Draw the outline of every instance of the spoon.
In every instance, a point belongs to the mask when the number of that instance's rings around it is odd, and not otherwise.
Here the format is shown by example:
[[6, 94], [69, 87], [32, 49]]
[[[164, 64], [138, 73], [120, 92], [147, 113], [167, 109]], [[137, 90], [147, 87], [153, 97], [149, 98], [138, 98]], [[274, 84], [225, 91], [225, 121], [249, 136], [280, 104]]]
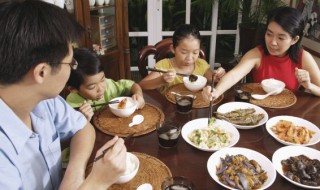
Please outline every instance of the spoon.
[[255, 98], [253, 99], [261, 100], [266, 98], [271, 95], [278, 93], [281, 89], [280, 90], [278, 89], [273, 91], [272, 91], [264, 95], [256, 94], [252, 94], [251, 97]]
[[[175, 74], [181, 76], [185, 77], [189, 77], [189, 81], [191, 82], [195, 82], [198, 78], [199, 77], [193, 74], [189, 75], [187, 74], [177, 73]], [[147, 70], [157, 72], [166, 73], [169, 71], [153, 68], [149, 68], [148, 66]]]
[[144, 116], [142, 115], [135, 115], [132, 120], [132, 121], [129, 125], [129, 127], [131, 127], [135, 125], [137, 125], [143, 122], [144, 120]]
[[145, 183], [141, 185], [135, 190], [153, 190], [153, 189], [152, 185], [148, 183]]

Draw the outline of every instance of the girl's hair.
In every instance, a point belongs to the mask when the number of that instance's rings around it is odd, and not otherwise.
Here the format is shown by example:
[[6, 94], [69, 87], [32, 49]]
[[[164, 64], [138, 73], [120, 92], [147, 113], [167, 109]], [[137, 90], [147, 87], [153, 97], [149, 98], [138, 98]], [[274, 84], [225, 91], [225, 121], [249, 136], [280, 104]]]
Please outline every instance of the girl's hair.
[[103, 71], [103, 68], [99, 59], [96, 55], [88, 49], [84, 48], [77, 48], [79, 49], [74, 49], [74, 59], [78, 62], [78, 66], [76, 70], [71, 69], [69, 80], [67, 81], [67, 85], [77, 89], [79, 90], [80, 86], [83, 82], [86, 76], [90, 76], [95, 75]]
[[192, 37], [199, 40], [201, 43], [201, 38], [199, 30], [193, 25], [189, 24], [186, 24], [179, 26], [175, 31], [173, 35], [173, 48], [176, 48], [178, 46], [180, 41], [187, 38]]
[[[289, 56], [291, 60], [295, 63], [298, 63], [298, 58], [302, 47], [301, 44], [302, 36], [303, 38], [304, 21], [302, 17], [300, 12], [296, 9], [289, 7], [280, 7], [275, 9], [269, 13], [268, 18], [267, 25], [271, 22], [275, 22], [281, 26], [286, 32], [290, 34], [291, 38], [296, 38], [294, 37], [299, 36], [299, 38], [298, 42], [293, 45], [291, 45], [288, 51]], [[269, 53], [266, 46], [265, 39], [264, 40], [263, 46], [265, 54], [265, 55], [269, 55]]]

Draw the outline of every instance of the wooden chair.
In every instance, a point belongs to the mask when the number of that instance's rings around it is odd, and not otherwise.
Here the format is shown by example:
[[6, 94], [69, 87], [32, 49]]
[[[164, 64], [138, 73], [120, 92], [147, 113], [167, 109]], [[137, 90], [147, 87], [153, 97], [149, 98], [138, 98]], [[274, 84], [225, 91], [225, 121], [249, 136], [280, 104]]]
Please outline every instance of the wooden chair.
[[[148, 67], [148, 56], [150, 55], [154, 55], [154, 57], [153, 57], [155, 60], [157, 62], [165, 58], [175, 57], [174, 56], [174, 55], [172, 51], [171, 52], [172, 38], [167, 38], [162, 40], [161, 41], [154, 45], [149, 45], [142, 48], [139, 52], [138, 66], [140, 75], [143, 77], [147, 76], [148, 74], [147, 65]], [[204, 51], [201, 48], [199, 57], [206, 60]]]

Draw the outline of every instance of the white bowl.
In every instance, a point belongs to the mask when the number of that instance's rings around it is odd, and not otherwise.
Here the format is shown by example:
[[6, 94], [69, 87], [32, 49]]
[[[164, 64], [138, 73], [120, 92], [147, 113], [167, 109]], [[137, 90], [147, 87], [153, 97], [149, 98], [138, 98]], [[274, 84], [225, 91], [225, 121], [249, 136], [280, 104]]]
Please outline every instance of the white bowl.
[[130, 180], [134, 178], [137, 173], [139, 168], [140, 162], [137, 156], [129, 152], [127, 152], [126, 159], [126, 170], [124, 174], [125, 175], [120, 176], [116, 182], [116, 184], [121, 184], [129, 182]]
[[[277, 116], [271, 118], [267, 121], [266, 126], [267, 132], [279, 142], [285, 145], [294, 145], [305, 146], [309, 146], [317, 144], [320, 140], [320, 130], [317, 126], [310, 122], [301, 118], [296, 117], [292, 116]], [[312, 138], [311, 137], [309, 143], [305, 144], [297, 144], [285, 141], [280, 139], [270, 128], [274, 126], [281, 120], [291, 121], [295, 126], [302, 126], [306, 127], [306, 129], [314, 131], [315, 133]]]
[[[200, 119], [195, 119], [190, 121], [184, 125], [181, 132], [183, 138], [187, 143], [196, 148], [205, 151], [216, 151], [220, 149], [216, 149], [202, 148], [198, 146], [191, 141], [190, 142], [189, 136], [193, 131], [197, 129], [208, 128], [208, 118], [198, 118]], [[216, 118], [216, 122], [219, 127], [227, 133], [230, 133], [231, 137], [231, 142], [224, 147], [219, 148], [221, 149], [227, 147], [231, 147], [235, 145], [238, 141], [240, 137], [238, 130], [231, 124], [223, 120], [217, 119]]]
[[280, 94], [283, 90], [285, 87], [285, 83], [282, 82], [282, 81], [271, 78], [270, 79], [266, 79], [261, 82], [262, 87], [264, 91], [268, 93], [277, 90], [277, 92], [272, 95], [275, 95]]
[[225, 158], [227, 154], [228, 155], [236, 155], [241, 154], [245, 156], [250, 160], [254, 160], [258, 162], [262, 169], [267, 172], [268, 179], [264, 182], [264, 184], [258, 189], [266, 189], [272, 185], [276, 178], [276, 171], [273, 165], [269, 159], [260, 153], [249, 149], [237, 147], [233, 147], [229, 148], [224, 148], [212, 154], [209, 158], [207, 164], [207, 169], [211, 177], [219, 184], [224, 187], [230, 189], [234, 189], [226, 185], [221, 182], [216, 174], [217, 166], [220, 166], [221, 161], [220, 158]]
[[195, 75], [199, 78], [196, 81], [192, 82], [189, 81], [189, 77], [183, 77], [183, 81], [185, 86], [188, 90], [193, 91], [193, 92], [198, 91], [204, 88], [207, 82], [207, 79], [204, 77], [200, 75]]
[[294, 181], [290, 179], [284, 175], [283, 168], [281, 162], [283, 160], [285, 160], [292, 156], [295, 156], [304, 155], [311, 159], [320, 159], [320, 151], [308, 147], [298, 146], [286, 146], [281, 148], [280, 148], [273, 153], [272, 160], [273, 164], [278, 173], [287, 180], [295, 185], [305, 188], [314, 189], [320, 189], [320, 186], [310, 186], [299, 183]]
[[236, 128], [241, 129], [251, 129], [260, 126], [264, 124], [268, 121], [268, 115], [266, 111], [262, 108], [256, 105], [244, 102], [228, 102], [218, 107], [217, 112], [221, 113], [225, 113], [233, 111], [237, 109], [255, 108], [255, 114], [264, 114], [264, 118], [261, 120], [260, 120], [258, 124], [254, 125], [241, 125], [233, 124]]
[[130, 97], [118, 97], [113, 99], [110, 101], [119, 100], [120, 103], [124, 98], [127, 98], [127, 102], [126, 107], [125, 109], [118, 109], [118, 103], [114, 104], [109, 104], [110, 109], [113, 114], [119, 117], [128, 117], [135, 112], [135, 111], [137, 107], [137, 102], [135, 101]]

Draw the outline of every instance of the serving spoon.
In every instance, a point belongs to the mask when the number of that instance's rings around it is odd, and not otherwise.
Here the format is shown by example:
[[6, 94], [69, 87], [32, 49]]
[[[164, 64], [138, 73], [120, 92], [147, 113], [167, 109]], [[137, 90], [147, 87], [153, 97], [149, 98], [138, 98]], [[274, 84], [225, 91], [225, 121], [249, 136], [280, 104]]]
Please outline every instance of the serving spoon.
[[144, 121], [144, 116], [142, 115], [135, 115], [132, 120], [132, 121], [129, 125], [129, 127], [131, 127], [135, 125], [138, 125]]
[[281, 90], [277, 89], [275, 90], [263, 95], [257, 94], [252, 94], [251, 97], [255, 99], [260, 100], [264, 99], [271, 95], [278, 93], [278, 92], [282, 90], [280, 89]]
[[[195, 82], [198, 78], [199, 77], [193, 74], [187, 75], [189, 74], [176, 73], [177, 75], [185, 77], [189, 77], [189, 81], [191, 82]], [[153, 68], [149, 68], [148, 66], [147, 70], [150, 71], [158, 72], [162, 73], [166, 73], [169, 71]]]

